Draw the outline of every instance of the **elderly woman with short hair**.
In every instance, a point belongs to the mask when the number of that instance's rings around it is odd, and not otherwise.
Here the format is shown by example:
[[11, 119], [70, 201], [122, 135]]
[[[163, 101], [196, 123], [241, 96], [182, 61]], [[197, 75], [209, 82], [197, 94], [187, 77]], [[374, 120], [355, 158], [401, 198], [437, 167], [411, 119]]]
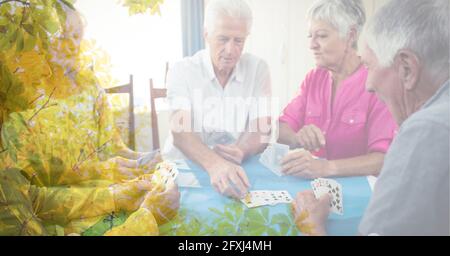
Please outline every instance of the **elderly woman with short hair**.
[[282, 161], [282, 169], [285, 174], [306, 178], [313, 178], [335, 176], [346, 176], [377, 175], [382, 165], [384, 157], [393, 138], [396, 125], [385, 104], [378, 100], [376, 96], [365, 91], [365, 85], [368, 73], [357, 53], [358, 38], [366, 19], [363, 5], [360, 0], [320, 0], [315, 2], [308, 12], [308, 19], [310, 23], [310, 48], [314, 55], [317, 67], [308, 74], [302, 84], [298, 95], [285, 109], [279, 120], [280, 124], [279, 142], [290, 145], [291, 149], [298, 148], [306, 149], [292, 151]]

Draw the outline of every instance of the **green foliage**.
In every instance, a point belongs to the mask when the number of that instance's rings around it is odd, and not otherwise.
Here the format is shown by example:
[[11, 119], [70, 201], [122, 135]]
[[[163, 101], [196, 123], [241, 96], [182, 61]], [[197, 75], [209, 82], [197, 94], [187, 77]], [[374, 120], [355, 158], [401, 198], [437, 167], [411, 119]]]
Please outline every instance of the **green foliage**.
[[210, 213], [215, 216], [212, 221], [208, 221], [194, 213], [181, 210], [177, 217], [169, 223], [160, 228], [161, 235], [172, 236], [202, 236], [206, 235], [227, 236], [262, 236], [266, 235], [273, 236], [294, 236], [299, 235], [298, 231], [292, 217], [286, 214], [270, 214], [270, 207], [257, 208], [253, 209], [248, 209], [240, 203], [233, 202], [224, 206], [224, 210], [220, 210], [215, 208], [210, 208]]
[[164, 0], [120, 0], [120, 3], [124, 6], [129, 8], [129, 14], [132, 15], [138, 14], [142, 14], [148, 11], [150, 11], [151, 16], [152, 15], [156, 14], [160, 14], [160, 7], [164, 2]]
[[[64, 76], [68, 73], [66, 67], [57, 67], [58, 63], [49, 63], [49, 59], [56, 59], [51, 54], [62, 53], [63, 58], [72, 58], [74, 56], [62, 51], [73, 48], [73, 46], [59, 42], [66, 26], [67, 10], [75, 10], [73, 5], [76, 0], [0, 0], [0, 129], [2, 124], [8, 117], [10, 113], [34, 107], [33, 100], [41, 96], [43, 90], [47, 97], [54, 88], [73, 88]], [[145, 13], [148, 9], [151, 14], [159, 13], [159, 8], [165, 0], [119, 0], [120, 4], [129, 9], [129, 14]], [[75, 60], [63, 59], [58, 55], [59, 63], [66, 63]], [[50, 48], [52, 44], [55, 49], [50, 54]], [[25, 68], [21, 68], [24, 63], [28, 64]], [[87, 76], [83, 75], [85, 81]]]
[[125, 222], [127, 218], [127, 214], [123, 212], [116, 214], [114, 212], [109, 215], [105, 217], [100, 220], [95, 224], [81, 234], [83, 236], [101, 236], [114, 227], [116, 227], [121, 225]]

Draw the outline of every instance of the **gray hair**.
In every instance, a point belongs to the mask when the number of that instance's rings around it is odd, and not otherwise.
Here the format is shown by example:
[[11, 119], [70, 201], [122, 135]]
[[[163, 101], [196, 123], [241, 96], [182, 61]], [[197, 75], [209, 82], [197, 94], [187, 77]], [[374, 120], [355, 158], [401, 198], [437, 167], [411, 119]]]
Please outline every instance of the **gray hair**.
[[450, 49], [449, 36], [449, 0], [396, 0], [391, 1], [380, 9], [371, 20], [365, 30], [364, 34], [367, 45], [375, 54], [381, 66], [386, 67], [391, 66], [399, 50], [408, 49], [417, 54], [419, 60], [423, 62], [426, 69], [432, 74], [436, 75], [442, 72], [442, 68], [449, 69], [449, 53]]
[[206, 6], [205, 15], [204, 26], [207, 31], [213, 32], [215, 28], [217, 20], [221, 18], [227, 17], [241, 19], [245, 21], [247, 28], [247, 32], [250, 33], [253, 21], [253, 17], [252, 12], [248, 4], [243, 0], [210, 0], [207, 7]]
[[[355, 28], [357, 33], [356, 37], [356, 42], [366, 21], [366, 15], [364, 6], [361, 0], [316, 0], [313, 4], [308, 11], [307, 16], [307, 20], [322, 20], [330, 24], [338, 30], [342, 38], [348, 35], [348, 34], [352, 28]], [[357, 45], [355, 41], [355, 49]]]

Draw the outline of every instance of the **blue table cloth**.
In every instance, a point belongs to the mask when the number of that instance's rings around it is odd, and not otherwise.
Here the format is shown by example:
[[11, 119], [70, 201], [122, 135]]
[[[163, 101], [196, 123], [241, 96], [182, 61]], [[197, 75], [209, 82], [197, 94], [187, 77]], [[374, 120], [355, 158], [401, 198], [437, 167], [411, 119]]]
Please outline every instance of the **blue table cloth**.
[[[181, 198], [180, 212], [176, 219], [161, 227], [160, 231], [161, 235], [208, 235], [241, 236], [254, 235], [258, 236], [265, 235], [301, 235], [295, 226], [291, 213], [291, 205], [283, 204], [272, 206], [266, 206], [254, 209], [249, 209], [239, 201], [222, 196], [211, 187], [209, 175], [198, 165], [188, 162], [190, 170], [180, 170], [180, 172], [191, 172], [196, 176], [202, 187], [198, 188], [180, 188]], [[343, 192], [344, 215], [330, 214], [326, 229], [330, 235], [356, 235], [359, 223], [371, 196], [371, 190], [366, 177], [335, 178], [342, 186]], [[293, 177], [279, 177], [259, 163], [259, 157], [254, 157], [246, 161], [243, 165], [251, 184], [250, 190], [287, 190], [294, 197], [298, 192], [311, 189], [310, 181]]]

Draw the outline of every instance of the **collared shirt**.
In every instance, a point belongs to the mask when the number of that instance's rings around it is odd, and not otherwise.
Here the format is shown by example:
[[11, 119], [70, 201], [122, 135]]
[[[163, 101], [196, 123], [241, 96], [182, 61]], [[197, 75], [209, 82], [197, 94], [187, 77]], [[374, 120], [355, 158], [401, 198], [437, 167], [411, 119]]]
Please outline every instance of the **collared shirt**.
[[449, 230], [449, 147], [449, 122], [450, 110], [449, 80], [421, 109], [406, 120], [402, 125], [386, 156], [383, 168], [375, 187], [373, 195], [359, 228], [360, 233], [364, 235], [375, 233], [386, 236], [407, 235], [450, 235]]
[[[246, 129], [248, 123], [259, 118], [270, 116], [269, 107], [270, 107], [271, 87], [269, 69], [266, 62], [250, 54], [243, 54], [233, 71], [229, 80], [225, 87], [221, 86], [215, 74], [209, 50], [202, 50], [192, 57], [186, 58], [172, 67], [168, 74], [167, 86], [168, 90], [167, 97], [171, 111], [186, 110], [191, 112], [192, 118], [192, 124], [190, 128], [199, 135], [205, 144], [210, 144], [209, 138], [216, 132], [227, 132], [237, 139]], [[173, 139], [170, 135], [163, 150], [163, 155], [167, 158], [185, 158], [173, 145]]]
[[315, 69], [309, 73], [301, 86], [299, 95], [287, 106], [279, 120], [287, 124], [294, 132], [298, 132], [305, 125], [315, 125], [325, 133], [326, 143], [325, 148], [318, 152], [317, 156], [331, 160], [349, 158], [363, 155], [373, 152], [386, 152], [394, 136], [397, 126], [392, 116], [385, 105], [372, 93], [366, 91], [365, 86], [367, 75], [366, 67], [361, 67], [343, 82], [336, 92], [334, 103], [331, 99], [333, 82], [330, 71], [320, 68]]

